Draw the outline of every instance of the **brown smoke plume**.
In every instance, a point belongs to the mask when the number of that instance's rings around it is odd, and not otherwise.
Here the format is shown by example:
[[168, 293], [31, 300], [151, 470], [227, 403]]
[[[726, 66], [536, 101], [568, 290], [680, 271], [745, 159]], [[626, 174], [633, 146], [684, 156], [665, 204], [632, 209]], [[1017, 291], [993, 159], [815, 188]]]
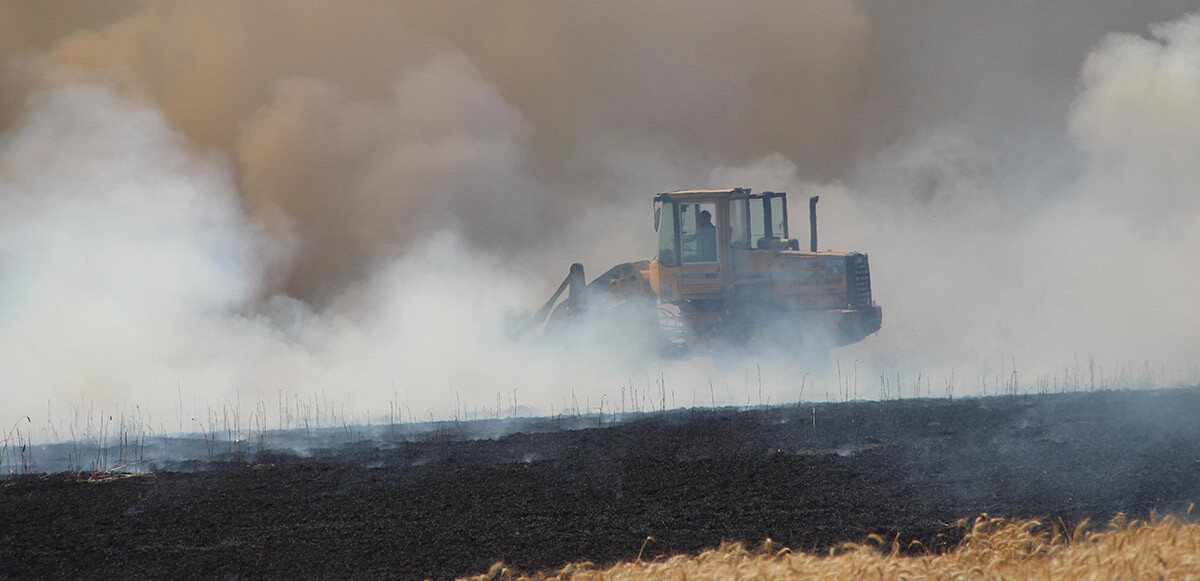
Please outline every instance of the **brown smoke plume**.
[[[69, 25], [49, 14], [21, 14], [40, 23], [4, 53], [26, 57], [9, 66], [9, 77], [29, 76], [30, 57], [44, 63], [49, 77], [66, 70], [111, 83], [150, 101], [196, 145], [227, 151], [236, 158], [242, 196], [253, 213], [293, 225], [300, 244], [285, 289], [303, 298], [322, 299], [367, 274], [372, 263], [392, 257], [409, 242], [455, 221], [469, 239], [505, 249], [509, 257], [563, 231], [582, 195], [593, 208], [628, 199], [630, 192], [614, 186], [610, 174], [625, 168], [607, 168], [592, 147], [674, 149], [699, 160], [716, 154], [736, 162], [781, 150], [820, 167], [836, 163], [850, 145], [846, 122], [856, 97], [856, 72], [863, 58], [866, 24], [863, 13], [851, 2], [761, 2], [741, 5], [631, 2], [598, 6], [553, 4], [330, 2], [282, 0], [273, 2], [154, 2], [75, 15]], [[5, 108], [7, 124], [15, 118], [12, 105]]]

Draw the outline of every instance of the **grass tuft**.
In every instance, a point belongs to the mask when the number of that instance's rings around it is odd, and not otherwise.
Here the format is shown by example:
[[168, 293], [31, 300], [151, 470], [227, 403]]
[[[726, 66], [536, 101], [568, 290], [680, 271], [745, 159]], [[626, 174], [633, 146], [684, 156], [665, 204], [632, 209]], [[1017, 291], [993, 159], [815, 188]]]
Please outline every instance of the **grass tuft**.
[[[1090, 530], [1086, 521], [1077, 526], [1068, 537], [1057, 524], [1033, 520], [1012, 520], [982, 515], [971, 522], [959, 521], [960, 527], [971, 529], [956, 548], [941, 554], [900, 555], [898, 538], [890, 543], [873, 534], [862, 543], [843, 543], [825, 555], [790, 551], [770, 541], [751, 551], [740, 543], [729, 543], [697, 555], [683, 555], [652, 561], [637, 559], [601, 569], [588, 562], [569, 565], [555, 572], [514, 577], [513, 571], [500, 563], [474, 580], [501, 579], [556, 581], [609, 581], [671, 579], [783, 579], [806, 578], [850, 579], [1029, 579], [1064, 580], [1129, 578], [1190, 579], [1200, 578], [1200, 526], [1173, 516], [1152, 516], [1147, 522], [1131, 521], [1119, 514], [1103, 532]], [[647, 537], [641, 550], [654, 539]]]

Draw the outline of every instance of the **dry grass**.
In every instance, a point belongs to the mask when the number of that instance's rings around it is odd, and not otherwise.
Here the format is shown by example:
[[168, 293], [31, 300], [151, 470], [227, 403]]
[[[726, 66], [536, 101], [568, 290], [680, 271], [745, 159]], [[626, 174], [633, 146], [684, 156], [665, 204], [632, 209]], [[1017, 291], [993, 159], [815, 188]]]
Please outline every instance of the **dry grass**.
[[963, 541], [955, 550], [940, 555], [902, 556], [901, 547], [873, 535], [863, 544], [848, 543], [823, 555], [796, 553], [769, 542], [757, 550], [748, 550], [741, 544], [727, 544], [696, 556], [677, 556], [666, 560], [625, 562], [602, 570], [589, 563], [572, 564], [556, 572], [519, 577], [499, 563], [475, 580], [514, 579], [605, 581], [660, 579], [682, 580], [773, 579], [1066, 579], [1200, 579], [1200, 526], [1172, 516], [1159, 519], [1152, 516], [1149, 522], [1129, 521], [1119, 514], [1104, 531], [1088, 532], [1085, 522], [1071, 531], [1035, 520], [1013, 521], [982, 515], [972, 524], [961, 520], [959, 525], [972, 527]]

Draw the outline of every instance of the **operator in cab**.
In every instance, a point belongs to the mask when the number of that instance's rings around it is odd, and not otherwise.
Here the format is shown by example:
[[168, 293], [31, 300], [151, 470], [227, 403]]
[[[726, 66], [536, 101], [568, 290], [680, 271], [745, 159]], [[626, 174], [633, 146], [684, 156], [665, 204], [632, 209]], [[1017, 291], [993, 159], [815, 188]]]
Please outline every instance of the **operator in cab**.
[[697, 238], [699, 253], [699, 260], [705, 262], [717, 262], [717, 243], [716, 228], [712, 221], [710, 212], [705, 209], [698, 213]]

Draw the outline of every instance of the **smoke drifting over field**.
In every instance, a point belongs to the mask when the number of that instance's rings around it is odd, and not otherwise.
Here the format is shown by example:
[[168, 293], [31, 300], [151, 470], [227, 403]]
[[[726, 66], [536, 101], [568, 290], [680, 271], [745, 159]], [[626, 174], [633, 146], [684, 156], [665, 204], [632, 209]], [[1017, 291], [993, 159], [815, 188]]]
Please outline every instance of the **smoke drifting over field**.
[[[576, 260], [591, 274], [653, 253], [648, 195], [675, 188], [740, 186], [822, 195], [821, 247], [869, 251], [885, 325], [880, 335], [834, 354], [846, 367], [861, 366], [860, 395], [876, 396], [868, 376], [957, 377], [961, 396], [1017, 366], [1025, 384], [1095, 360], [1110, 377], [1163, 382], [1194, 375], [1200, 313], [1189, 301], [1200, 284], [1197, 186], [1200, 176], [1200, 19], [1186, 2], [1007, 3], [990, 7], [931, 1], [845, 2], [541, 4], [533, 3], [120, 2], [0, 3], [0, 362], [4, 427], [41, 409], [61, 418], [70, 403], [147, 410], [154, 424], [177, 429], [208, 403], [274, 401], [280, 393], [317, 394], [357, 415], [403, 405], [414, 415], [527, 404], [544, 413], [572, 404], [610, 407], [627, 381], [648, 389], [657, 375], [669, 383], [677, 404], [745, 402], [747, 381], [719, 379], [710, 393], [707, 362], [645, 364], [618, 353], [570, 353], [509, 344], [499, 334], [503, 306], [536, 307]], [[801, 379], [767, 372], [765, 390], [774, 401], [796, 399]], [[813, 370], [806, 399], [838, 392], [830, 370]], [[793, 228], [805, 233], [803, 212], [793, 211]]]

